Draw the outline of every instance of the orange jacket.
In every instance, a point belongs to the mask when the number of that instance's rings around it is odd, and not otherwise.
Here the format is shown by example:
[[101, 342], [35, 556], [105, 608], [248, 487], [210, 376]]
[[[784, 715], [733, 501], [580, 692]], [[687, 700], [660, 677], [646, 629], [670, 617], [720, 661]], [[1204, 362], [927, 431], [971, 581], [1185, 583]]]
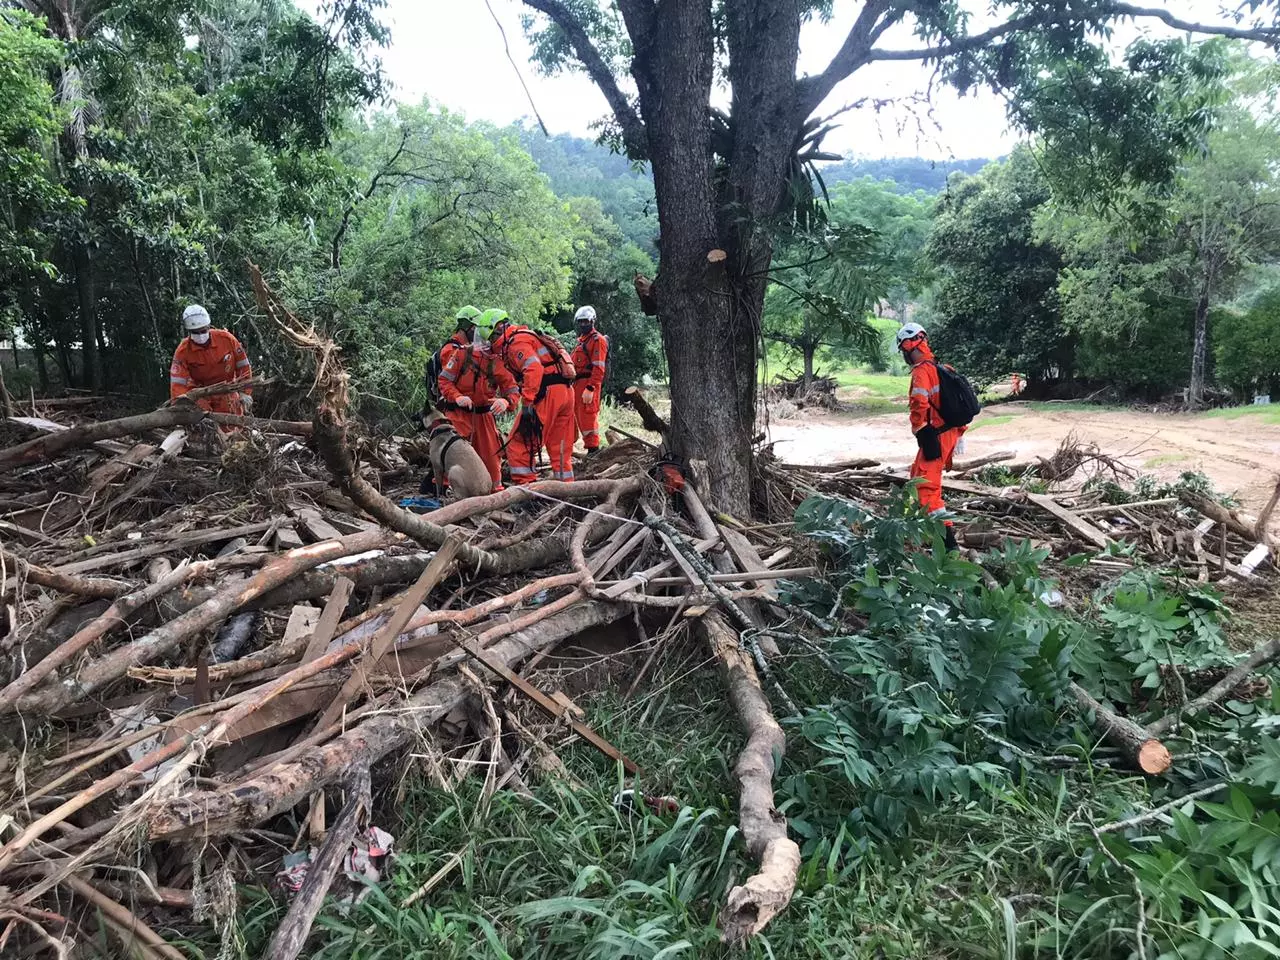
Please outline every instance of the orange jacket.
[[519, 385], [521, 396], [525, 404], [531, 406], [537, 401], [541, 392], [544, 377], [558, 374], [559, 368], [554, 355], [529, 328], [511, 323], [493, 345], [494, 352], [501, 357]]
[[477, 353], [466, 334], [459, 331], [441, 348], [442, 369], [437, 382], [443, 399], [456, 404], [461, 396], [468, 396], [477, 407], [487, 404], [499, 394], [513, 404], [519, 395], [519, 389], [510, 372], [491, 352]]
[[586, 380], [586, 388], [599, 392], [606, 375], [609, 344], [607, 337], [594, 329], [585, 336], [580, 336], [572, 355], [572, 359], [576, 372], [576, 382], [579, 386]]
[[[187, 394], [192, 389], [216, 384], [250, 379], [252, 375], [250, 363], [244, 350], [237, 338], [229, 331], [222, 329], [211, 329], [209, 341], [203, 345], [197, 344], [188, 337], [184, 337], [175, 351], [170, 370], [170, 392], [171, 400]], [[239, 398], [233, 393], [204, 398], [195, 402], [202, 408], [214, 412], [239, 412]], [[251, 388], [246, 388], [242, 392], [251, 395]]]
[[940, 383], [932, 352], [926, 341], [918, 347], [924, 358], [912, 367], [909, 400], [910, 419], [912, 432], [917, 433], [927, 425], [941, 430], [945, 425], [938, 408], [940, 401]]

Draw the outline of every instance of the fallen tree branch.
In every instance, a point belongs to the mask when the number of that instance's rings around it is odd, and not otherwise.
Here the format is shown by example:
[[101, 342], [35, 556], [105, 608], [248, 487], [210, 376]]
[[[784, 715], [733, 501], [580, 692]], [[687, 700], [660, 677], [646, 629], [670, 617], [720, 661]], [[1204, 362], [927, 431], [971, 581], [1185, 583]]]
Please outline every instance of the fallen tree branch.
[[1155, 776], [1166, 771], [1172, 763], [1172, 756], [1166, 747], [1153, 735], [1132, 721], [1118, 716], [1106, 708], [1083, 688], [1073, 682], [1069, 689], [1083, 713], [1093, 716], [1092, 722], [1096, 732], [1115, 747], [1119, 749], [1134, 768], [1150, 776]]
[[1231, 531], [1250, 542], [1261, 542], [1274, 552], [1274, 543], [1264, 529], [1262, 538], [1257, 537], [1258, 522], [1249, 522], [1237, 512], [1227, 508], [1207, 497], [1183, 490], [1178, 493], [1182, 502]]
[[[147, 822], [151, 839], [219, 836], [243, 830], [296, 805], [317, 790], [346, 776], [357, 763], [373, 763], [409, 742], [424, 727], [433, 724], [460, 704], [469, 690], [461, 676], [447, 676], [412, 695], [397, 707], [370, 716], [338, 737], [289, 762], [276, 765], [251, 778], [211, 790], [195, 791], [163, 800], [148, 811]], [[509, 637], [487, 650], [494, 660], [512, 667], [532, 654], [593, 626], [612, 622], [626, 615], [626, 608], [587, 601]]]
[[275, 933], [265, 954], [267, 960], [295, 960], [301, 954], [314, 921], [351, 845], [362, 818], [367, 815], [371, 807], [371, 788], [369, 768], [361, 765], [353, 771], [346, 785], [348, 800], [330, 829], [318, 853], [309, 865], [306, 876]]
[[1254, 671], [1280, 657], [1280, 636], [1258, 647], [1250, 656], [1240, 663], [1202, 695], [1184, 704], [1180, 708], [1147, 726], [1146, 731], [1148, 735], [1155, 737], [1167, 732], [1187, 716], [1197, 713], [1227, 697], [1234, 689]]
[[218, 623], [275, 587], [288, 582], [299, 574], [329, 561], [389, 546], [397, 540], [396, 535], [384, 530], [364, 532], [291, 550], [270, 561], [252, 577], [223, 588], [203, 603], [130, 643], [117, 648], [86, 666], [78, 678], [34, 691], [19, 701], [18, 710], [51, 714], [71, 702], [91, 695], [110, 683], [126, 675], [129, 668], [147, 663], [176, 649], [187, 638]]
[[102, 578], [83, 578], [56, 571], [33, 563], [0, 549], [0, 564], [8, 577], [9, 570], [16, 570], [19, 580], [24, 579], [33, 584], [62, 592], [93, 599], [114, 599], [131, 590], [131, 583]]
[[305, 437], [310, 437], [313, 432], [313, 424], [309, 422], [286, 421], [220, 413], [209, 413], [208, 419], [221, 426], [233, 426], [257, 430], [264, 433], [287, 434]]
[[250, 379], [235, 381], [229, 381], [191, 389], [185, 394], [177, 398], [170, 399], [162, 408], [194, 403], [201, 399], [233, 392], [239, 392], [256, 387], [267, 385], [273, 382], [272, 378], [260, 377], [255, 377]]
[[733, 770], [739, 785], [739, 825], [748, 851], [760, 864], [759, 872], [731, 890], [719, 918], [723, 941], [738, 946], [759, 932], [791, 902], [801, 861], [799, 846], [787, 836], [786, 818], [775, 809], [772, 778], [785, 750], [785, 735], [773, 715], [751, 659], [720, 615], [713, 611], [699, 620], [706, 639], [719, 664], [730, 699], [748, 739]]
[[649, 403], [642, 390], [637, 386], [633, 385], [623, 390], [623, 397], [636, 411], [640, 416], [644, 429], [665, 436], [669, 433], [669, 426], [656, 412]]
[[176, 425], [193, 425], [206, 417], [205, 411], [193, 406], [179, 406], [159, 410], [144, 414], [112, 420], [95, 422], [44, 435], [24, 443], [0, 450], [0, 473], [43, 459], [49, 459], [66, 450], [124, 436], [133, 435], [152, 429], [172, 427]]
[[10, 712], [18, 705], [20, 700], [61, 666], [104, 637], [115, 627], [124, 625], [132, 614], [154, 600], [192, 579], [202, 576], [212, 564], [207, 562], [191, 564], [172, 572], [159, 581], [120, 598], [100, 616], [95, 619], [28, 669], [0, 691], [0, 715]]
[[1280, 477], [1277, 478], [1273, 491], [1267, 503], [1259, 515], [1255, 527], [1254, 538], [1257, 542], [1270, 545], [1272, 541], [1269, 534], [1269, 526], [1270, 520], [1280, 501]]

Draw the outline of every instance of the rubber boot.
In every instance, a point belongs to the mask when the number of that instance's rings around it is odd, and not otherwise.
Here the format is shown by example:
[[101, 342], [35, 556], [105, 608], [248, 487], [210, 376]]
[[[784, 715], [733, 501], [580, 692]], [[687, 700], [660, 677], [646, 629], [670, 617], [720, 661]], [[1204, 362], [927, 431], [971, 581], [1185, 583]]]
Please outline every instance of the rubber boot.
[[959, 546], [955, 534], [953, 525], [945, 525], [945, 547], [948, 552], [956, 553], [959, 552]]

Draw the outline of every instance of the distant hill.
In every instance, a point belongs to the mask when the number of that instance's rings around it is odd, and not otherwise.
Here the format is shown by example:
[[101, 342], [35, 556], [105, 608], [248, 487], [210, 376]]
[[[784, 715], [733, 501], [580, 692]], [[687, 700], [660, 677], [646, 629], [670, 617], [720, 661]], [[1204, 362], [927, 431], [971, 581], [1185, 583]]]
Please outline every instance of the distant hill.
[[[654, 240], [659, 232], [652, 180], [647, 165], [638, 168], [624, 157], [593, 141], [564, 134], [548, 137], [535, 127], [517, 125], [512, 130], [546, 176], [559, 197], [589, 196], [599, 200], [605, 213], [618, 224], [626, 237], [651, 254], [656, 254]], [[942, 190], [951, 172], [975, 173], [990, 161], [984, 158], [936, 161], [918, 157], [846, 160], [821, 166], [820, 171], [827, 188], [866, 177], [893, 181], [899, 193], [909, 194], [921, 190], [934, 195]]]
[[988, 158], [980, 158], [936, 161], [918, 157], [901, 157], [897, 158], [844, 160], [819, 167], [821, 176], [828, 187], [841, 183], [868, 177], [878, 180], [892, 180], [901, 193], [912, 193], [920, 189], [933, 195], [942, 191], [950, 174], [954, 172], [975, 173], [992, 160]]
[[535, 127], [519, 126], [514, 129], [522, 144], [548, 178], [555, 193], [562, 198], [585, 196], [599, 200], [605, 213], [617, 223], [627, 238], [649, 253], [655, 254], [654, 240], [658, 233], [657, 212], [652, 181], [647, 166], [638, 169], [626, 158], [592, 141], [567, 135], [545, 136]]

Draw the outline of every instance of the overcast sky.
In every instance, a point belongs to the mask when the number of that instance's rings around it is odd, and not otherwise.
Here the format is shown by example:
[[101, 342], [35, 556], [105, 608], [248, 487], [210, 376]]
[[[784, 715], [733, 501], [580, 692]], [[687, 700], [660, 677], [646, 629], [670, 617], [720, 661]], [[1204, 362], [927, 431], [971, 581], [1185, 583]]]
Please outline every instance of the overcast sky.
[[[538, 111], [551, 132], [593, 137], [591, 125], [608, 112], [603, 97], [585, 75], [573, 73], [551, 78], [540, 76], [529, 62], [529, 47], [520, 24], [523, 7], [519, 0], [489, 0], [492, 14], [483, 0], [389, 0], [384, 15], [392, 30], [392, 44], [381, 56], [398, 100], [415, 103], [424, 98], [472, 118], [504, 124], [533, 115], [515, 69], [505, 55], [499, 22]], [[985, 91], [962, 98], [949, 88], [936, 86], [926, 107], [907, 102], [928, 92], [931, 70], [917, 63], [873, 63], [839, 86], [823, 109], [826, 113], [861, 97], [899, 98], [901, 105], [877, 112], [867, 107], [844, 115], [841, 127], [826, 140], [827, 149], [858, 157], [924, 156], [935, 159], [997, 156], [1006, 153], [1017, 138], [1007, 128], [1003, 106], [996, 95]], [[855, 0], [836, 0], [836, 14], [830, 25], [809, 24], [801, 39], [801, 71], [820, 72], [842, 41], [860, 3]], [[1181, 15], [1216, 22], [1217, 0], [1168, 0], [1167, 6]], [[1122, 47], [1143, 31], [1166, 37], [1171, 32], [1163, 28], [1123, 26], [1117, 31], [1116, 44]], [[906, 29], [886, 34], [881, 46], [908, 48], [916, 45]], [[973, 25], [980, 29], [986, 21], [979, 15]]]

